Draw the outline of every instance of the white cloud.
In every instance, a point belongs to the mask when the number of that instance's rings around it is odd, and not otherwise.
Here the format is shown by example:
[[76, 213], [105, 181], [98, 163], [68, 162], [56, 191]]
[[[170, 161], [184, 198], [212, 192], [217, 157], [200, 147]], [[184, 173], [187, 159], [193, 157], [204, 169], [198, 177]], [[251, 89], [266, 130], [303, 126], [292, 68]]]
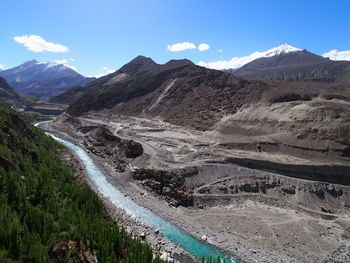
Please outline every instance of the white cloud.
[[87, 77], [91, 77], [98, 78], [102, 77], [106, 75], [105, 73], [101, 73], [99, 74], [94, 75], [90, 75]]
[[167, 46], [167, 50], [168, 50], [172, 52], [177, 52], [186, 50], [195, 49], [196, 49], [196, 45], [190, 42], [181, 42], [183, 43], [178, 43], [170, 45]]
[[219, 53], [222, 53], [223, 51], [223, 49], [218, 50]]
[[104, 71], [105, 71], [105, 72], [93, 75], [88, 76], [90, 77], [93, 77], [98, 78], [102, 77], [108, 74], [114, 73], [117, 70], [113, 69], [108, 68], [110, 67], [105, 66], [105, 67], [100, 68]]
[[108, 74], [112, 73], [116, 71], [115, 69], [110, 69], [107, 67], [103, 67], [102, 70], [106, 71], [107, 75]]
[[6, 68], [4, 65], [0, 64], [0, 70], [5, 70]]
[[25, 35], [23, 36], [17, 36], [13, 38], [16, 42], [25, 46], [29, 51], [36, 52], [45, 52], [43, 51], [51, 52], [64, 53], [70, 50], [65, 46], [64, 45], [58, 44], [44, 40], [41, 36], [37, 35]]
[[205, 51], [209, 49], [210, 47], [208, 44], [204, 43], [200, 44], [198, 47], [199, 51]]

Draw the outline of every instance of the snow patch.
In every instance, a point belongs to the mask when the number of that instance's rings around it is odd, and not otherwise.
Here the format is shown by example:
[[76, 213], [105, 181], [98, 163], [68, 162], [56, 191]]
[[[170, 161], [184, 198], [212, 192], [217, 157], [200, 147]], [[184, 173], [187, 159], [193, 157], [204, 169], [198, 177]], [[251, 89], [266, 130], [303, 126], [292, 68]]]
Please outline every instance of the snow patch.
[[343, 61], [350, 61], [350, 50], [346, 51], [339, 51], [334, 49], [322, 55], [323, 57], [338, 61], [338, 60]]

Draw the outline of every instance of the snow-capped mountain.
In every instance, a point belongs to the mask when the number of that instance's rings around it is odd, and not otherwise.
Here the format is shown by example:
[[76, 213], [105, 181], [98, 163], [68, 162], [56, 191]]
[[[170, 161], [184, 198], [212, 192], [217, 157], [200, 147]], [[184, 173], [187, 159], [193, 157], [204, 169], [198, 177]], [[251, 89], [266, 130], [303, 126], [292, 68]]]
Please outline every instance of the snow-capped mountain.
[[199, 62], [198, 65], [212, 69], [216, 69], [220, 70], [227, 69], [237, 69], [254, 60], [259, 58], [268, 57], [272, 57], [277, 55], [290, 53], [293, 52], [301, 51], [303, 50], [292, 46], [288, 44], [284, 44], [274, 48], [261, 52], [258, 51], [253, 53], [248, 56], [239, 57], [235, 57], [230, 60], [227, 60], [211, 62], [205, 63], [207, 62]]
[[350, 61], [350, 50], [346, 51], [339, 51], [334, 49], [322, 55], [323, 57], [328, 58], [332, 60], [349, 61]]
[[350, 83], [350, 61], [334, 61], [304, 50], [297, 52], [282, 53], [272, 56], [259, 58], [254, 60], [238, 69], [232, 70], [226, 70], [234, 75], [250, 79], [256, 79], [266, 81], [272, 81], [276, 80], [281, 81], [295, 81], [330, 82]]
[[43, 99], [47, 99], [78, 85], [83, 85], [90, 81], [92, 78], [87, 78], [79, 74], [68, 66], [55, 62], [39, 62], [35, 60], [31, 60], [13, 68], [1, 71], [0, 74], [18, 93], [34, 96]]

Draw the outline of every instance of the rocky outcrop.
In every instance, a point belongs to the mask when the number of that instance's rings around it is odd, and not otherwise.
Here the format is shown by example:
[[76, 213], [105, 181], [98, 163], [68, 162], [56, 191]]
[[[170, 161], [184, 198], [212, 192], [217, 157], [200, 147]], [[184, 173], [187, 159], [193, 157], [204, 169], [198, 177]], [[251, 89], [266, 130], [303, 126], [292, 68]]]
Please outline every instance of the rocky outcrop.
[[134, 179], [141, 181], [142, 185], [147, 188], [159, 195], [163, 196], [171, 205], [176, 206], [180, 205], [183, 206], [193, 206], [193, 201], [192, 194], [188, 192], [185, 186], [185, 175], [178, 172], [146, 169], [138, 169], [131, 172]]
[[95, 137], [97, 141], [104, 142], [118, 143], [122, 140], [120, 138], [112, 134], [112, 133], [107, 127], [101, 126], [95, 130], [94, 138]]
[[141, 144], [131, 140], [124, 140], [119, 137], [114, 135], [107, 127], [101, 126], [82, 126], [78, 129], [83, 132], [85, 135], [83, 143], [86, 148], [91, 152], [96, 155], [104, 158], [108, 158], [115, 166], [116, 171], [120, 172], [124, 172], [126, 167], [129, 163], [128, 159], [133, 159], [138, 157], [143, 154], [143, 148]]

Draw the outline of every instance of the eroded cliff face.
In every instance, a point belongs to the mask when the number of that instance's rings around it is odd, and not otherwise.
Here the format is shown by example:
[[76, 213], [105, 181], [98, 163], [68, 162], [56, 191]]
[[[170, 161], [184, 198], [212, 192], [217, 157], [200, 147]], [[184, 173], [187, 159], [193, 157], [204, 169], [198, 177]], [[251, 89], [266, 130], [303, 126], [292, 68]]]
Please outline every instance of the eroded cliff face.
[[338, 88], [322, 84], [318, 87], [311, 83], [306, 83], [301, 88], [300, 83], [294, 84], [277, 83], [275, 87], [268, 92], [264, 93], [260, 102], [241, 109], [234, 114], [225, 116], [212, 127], [223, 135], [222, 145], [231, 149], [239, 149], [287, 154], [294, 156], [329, 162], [349, 162], [350, 132], [350, 96], [349, 91], [345, 86]]
[[240, 166], [223, 164], [220, 165], [210, 164], [198, 167], [198, 174], [192, 177], [186, 178], [186, 186], [193, 190], [194, 204], [196, 207], [203, 206], [212, 206], [225, 204], [229, 204], [236, 200], [244, 200], [249, 199], [277, 206], [290, 208], [302, 211], [306, 211], [315, 216], [326, 218], [334, 218], [350, 209], [350, 187], [345, 185], [295, 178], [267, 171], [244, 168]]

